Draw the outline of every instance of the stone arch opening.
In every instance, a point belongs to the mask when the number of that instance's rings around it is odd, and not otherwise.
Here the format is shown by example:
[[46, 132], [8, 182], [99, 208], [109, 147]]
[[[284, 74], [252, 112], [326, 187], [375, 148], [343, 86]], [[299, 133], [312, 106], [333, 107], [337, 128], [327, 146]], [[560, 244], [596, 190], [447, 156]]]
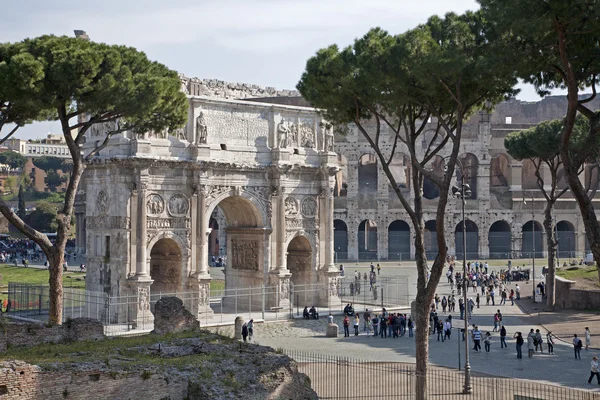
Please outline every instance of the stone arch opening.
[[290, 279], [294, 285], [304, 285], [313, 283], [312, 252], [310, 243], [306, 237], [302, 236], [296, 236], [289, 242], [287, 249], [287, 266], [292, 275]]
[[395, 220], [388, 226], [388, 260], [410, 260], [410, 247], [411, 241], [410, 226], [405, 221], [399, 220]]
[[510, 187], [510, 162], [508, 157], [504, 154], [498, 154], [491, 159], [490, 166], [490, 189], [502, 189]]
[[378, 189], [378, 168], [377, 159], [374, 154], [367, 153], [362, 155], [359, 159], [358, 166], [358, 207], [364, 209], [377, 209], [377, 200], [375, 195]]
[[358, 256], [359, 260], [363, 260], [370, 261], [377, 260], [378, 256], [377, 247], [378, 234], [377, 229], [377, 224], [371, 220], [365, 220], [360, 223], [358, 231]]
[[536, 168], [532, 160], [526, 159], [522, 163], [521, 180], [522, 178], [522, 189], [539, 189], [535, 172]]
[[[208, 252], [211, 264], [211, 266], [215, 266], [216, 263], [219, 256], [219, 225], [216, 219], [211, 217], [209, 221], [209, 225], [210, 233], [208, 239]], [[215, 260], [212, 259], [215, 258]]]
[[[440, 191], [438, 187], [434, 182], [429, 179], [425, 177], [423, 181], [423, 197], [430, 200], [438, 198]], [[432, 170], [438, 177], [442, 177], [444, 174], [445, 162], [443, 158], [439, 156], [435, 156], [432, 160], [430, 166]]]
[[537, 221], [528, 221], [523, 225], [522, 230], [522, 257], [543, 257], [543, 232], [542, 225]]
[[[596, 164], [586, 164], [584, 168], [584, 187], [593, 192], [597, 191], [599, 186], [600, 178], [600, 167]], [[594, 196], [589, 196], [592, 197]]]
[[334, 197], [346, 197], [348, 188], [348, 162], [346, 157], [341, 154], [337, 154], [337, 159], [338, 165], [340, 169], [335, 175]]
[[557, 252], [558, 258], [571, 258], [576, 257], [576, 242], [575, 229], [573, 224], [568, 221], [564, 220], [560, 221], [556, 224], [556, 240], [558, 241], [558, 245]]
[[334, 223], [334, 247], [336, 263], [339, 261], [343, 261], [347, 260], [348, 256], [348, 233], [347, 224], [343, 221], [335, 218]]
[[[477, 224], [470, 220], [466, 220], [465, 224], [466, 230], [466, 258], [469, 259], [476, 260], [479, 256], [479, 236]], [[463, 258], [463, 220], [456, 225], [455, 232], [455, 252], [458, 259]]]
[[253, 287], [262, 285], [264, 281], [265, 257], [264, 253], [265, 245], [265, 224], [263, 216], [258, 207], [248, 198], [238, 195], [232, 195], [221, 200], [213, 209], [218, 207], [224, 216], [225, 226], [219, 226], [220, 230], [224, 229], [226, 233], [226, 244], [220, 243], [221, 255], [226, 254], [223, 260], [225, 269], [225, 289], [244, 287]]
[[161, 238], [153, 246], [150, 252], [150, 275], [153, 282], [151, 285], [151, 293], [156, 294], [160, 293], [165, 294], [174, 294], [182, 291], [182, 256], [180, 247], [175, 240], [168, 238]]
[[489, 258], [496, 259], [507, 259], [512, 258], [511, 243], [511, 228], [508, 222], [501, 220], [503, 221], [497, 221], [492, 224], [489, 230], [488, 236], [489, 248]]
[[[470, 153], [466, 153], [461, 159], [463, 170], [460, 169], [458, 163], [456, 170], [458, 181], [461, 182], [461, 178], [463, 183], [469, 184], [472, 194], [470, 199], [477, 199], [478, 193], [477, 181], [478, 175], [478, 158], [474, 154]], [[461, 176], [464, 174], [464, 177]]]
[[425, 227], [424, 238], [426, 255], [429, 260], [433, 259], [437, 256], [438, 250], [437, 236], [436, 227], [436, 220], [430, 220], [425, 222]]

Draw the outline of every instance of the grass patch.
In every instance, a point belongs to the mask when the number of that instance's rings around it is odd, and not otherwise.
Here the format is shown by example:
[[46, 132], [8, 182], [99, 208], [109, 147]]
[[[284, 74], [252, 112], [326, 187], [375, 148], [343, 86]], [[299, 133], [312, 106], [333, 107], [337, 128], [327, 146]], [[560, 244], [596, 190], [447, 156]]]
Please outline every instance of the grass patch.
[[[26, 268], [21, 266], [16, 267], [10, 265], [2, 264], [0, 267], [0, 274], [2, 278], [0, 281], [0, 286], [8, 287], [8, 282], [15, 282], [47, 285], [49, 281], [49, 271], [46, 269], [39, 269], [30, 267]], [[86, 273], [74, 272], [63, 273], [63, 287], [85, 288], [85, 281], [83, 278]], [[81, 280], [77, 280], [76, 278], [81, 278]]]
[[216, 354], [200, 354], [188, 356], [169, 358], [162, 357], [157, 354], [143, 354], [133, 349], [140, 346], [148, 348], [158, 343], [169, 343], [177, 339], [196, 337], [208, 341], [217, 339], [224, 343], [230, 343], [231, 339], [219, 337], [206, 331], [187, 332], [165, 335], [146, 335], [142, 336], [109, 338], [99, 341], [88, 341], [60, 344], [44, 344], [32, 347], [15, 347], [0, 355], [0, 360], [22, 360], [32, 364], [41, 365], [57, 363], [91, 362], [100, 360], [112, 366], [114, 360], [119, 360], [119, 365], [134, 368], [140, 365], [171, 366], [194, 366], [206, 361], [217, 362], [222, 355]]
[[577, 281], [588, 281], [593, 283], [597, 286], [600, 286], [598, 283], [598, 270], [596, 266], [580, 266], [576, 267], [565, 267], [557, 269], [556, 274], [566, 279]]
[[217, 280], [213, 279], [210, 283], [210, 289], [213, 290], [224, 290], [225, 288], [225, 284], [224, 280]]

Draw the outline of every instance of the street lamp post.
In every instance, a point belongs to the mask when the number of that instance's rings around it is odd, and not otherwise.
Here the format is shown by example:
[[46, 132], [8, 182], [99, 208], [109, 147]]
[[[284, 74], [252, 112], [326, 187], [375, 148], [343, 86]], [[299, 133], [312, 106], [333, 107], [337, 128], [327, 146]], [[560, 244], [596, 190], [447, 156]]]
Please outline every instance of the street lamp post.
[[464, 318], [465, 366], [465, 379], [463, 389], [463, 394], [468, 394], [472, 393], [472, 388], [470, 380], [470, 373], [471, 369], [469, 359], [468, 319], [469, 311], [468, 307], [467, 288], [468, 279], [467, 276], [467, 268], [466, 253], [467, 249], [466, 240], [466, 224], [465, 211], [466, 199], [471, 196], [471, 190], [469, 185], [464, 182], [464, 169], [461, 161], [457, 158], [457, 162], [461, 169], [461, 182], [460, 187], [454, 186], [452, 188], [452, 195], [461, 199], [462, 225], [463, 223], [462, 230], [463, 236], [462, 240], [463, 250], [463, 301], [465, 309]]

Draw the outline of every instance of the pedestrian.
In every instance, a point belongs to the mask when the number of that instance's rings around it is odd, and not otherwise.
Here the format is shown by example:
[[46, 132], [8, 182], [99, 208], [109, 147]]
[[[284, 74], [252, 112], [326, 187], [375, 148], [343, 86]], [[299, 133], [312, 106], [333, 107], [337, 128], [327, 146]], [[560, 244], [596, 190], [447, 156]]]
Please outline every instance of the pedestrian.
[[486, 305], [490, 305], [491, 297], [490, 292], [487, 288], [485, 293], [486, 295]]
[[474, 342], [474, 346], [473, 351], [474, 349], [477, 353], [478, 352], [481, 350], [480, 341], [481, 343], [481, 333], [477, 326], [474, 326], [474, 328], [472, 332], [472, 337]]
[[365, 311], [363, 315], [363, 332], [367, 332], [367, 329], [368, 323], [370, 320], [370, 313], [368, 309], [365, 309]]
[[386, 337], [387, 339], [387, 322], [386, 313], [384, 312], [381, 316], [379, 324], [380, 326], [380, 336], [381, 338]]
[[248, 327], [247, 325], [248, 331], [248, 335], [249, 341], [251, 341], [253, 337], [253, 319], [251, 319], [248, 323]]
[[243, 338], [244, 343], [245, 342], [247, 341], [248, 333], [248, 327], [247, 323], [244, 323], [242, 327], [241, 333]]
[[494, 320], [494, 325], [493, 332], [497, 332], [499, 324], [499, 318], [498, 313], [496, 313], [493, 318]]
[[592, 382], [593, 377], [596, 376], [598, 384], [600, 385], [600, 376], [599, 369], [598, 360], [596, 356], [595, 355], [592, 359], [591, 364], [591, 373], [587, 383], [591, 384]]
[[506, 329], [504, 325], [503, 324], [500, 330], [500, 336], [501, 348], [506, 348], [508, 347], [506, 341]]
[[451, 321], [448, 319], [447, 318], [444, 324], [444, 334], [446, 339], [450, 340], [451, 336], [452, 326]]
[[514, 289], [511, 289], [509, 297], [511, 302], [511, 306], [514, 306], [514, 300], [515, 294]]
[[548, 331], [547, 335], [546, 336], [546, 340], [549, 354], [554, 354], [553, 348], [554, 344], [553, 336], [551, 331]]
[[442, 308], [444, 313], [446, 313], [446, 309], [448, 304], [446, 297], [447, 296], [443, 296], [441, 302]]
[[379, 322], [379, 318], [377, 314], [376, 313], [373, 319], [372, 318], [372, 323], [374, 334], [374, 336], [378, 336], [379, 332], [378, 333]]
[[344, 331], [344, 337], [348, 337], [350, 336], [349, 332], [349, 328], [350, 322], [348, 315], [346, 314], [343, 321]]
[[583, 346], [583, 344], [580, 338], [577, 337], [577, 334], [574, 334], [574, 337], [572, 342], [574, 347], [575, 360], [576, 359], [581, 359], [580, 351]]
[[536, 342], [534, 329], [531, 329], [530, 332], [527, 337], [528, 351], [528, 357], [533, 357], [533, 355], [535, 348], [535, 342]]
[[589, 350], [589, 346], [591, 345], [591, 333], [589, 329], [589, 327], [585, 327], [585, 349], [588, 350]]
[[491, 302], [492, 300], [492, 305], [495, 306], [495, 292], [493, 288], [492, 288], [490, 292]]
[[520, 300], [520, 288], [518, 284], [517, 284], [515, 288], [516, 298], [518, 300]]
[[442, 342], [444, 342], [445, 338], [444, 325], [443, 321], [440, 319], [439, 321], [438, 319], [437, 332], [437, 341], [440, 341], [440, 337]]
[[524, 343], [524, 340], [521, 332], [516, 332], [514, 336], [512, 337], [516, 339], [516, 345], [517, 357], [518, 359], [522, 359], [522, 347]]
[[543, 354], [543, 339], [539, 329], [536, 329], [535, 338], [536, 353], [538, 350], [538, 345], [540, 350]]
[[377, 274], [380, 275], [381, 267], [379, 263], [377, 265]]
[[491, 340], [491, 334], [490, 332], [486, 332], [486, 334], [484, 340], [485, 351], [488, 352], [490, 352]]
[[354, 324], [355, 336], [358, 336], [359, 334], [359, 332], [360, 320], [358, 312], [355, 316], [354, 320]]
[[480, 297], [479, 293], [477, 293], [476, 300], [477, 307], [479, 310], [480, 306]]

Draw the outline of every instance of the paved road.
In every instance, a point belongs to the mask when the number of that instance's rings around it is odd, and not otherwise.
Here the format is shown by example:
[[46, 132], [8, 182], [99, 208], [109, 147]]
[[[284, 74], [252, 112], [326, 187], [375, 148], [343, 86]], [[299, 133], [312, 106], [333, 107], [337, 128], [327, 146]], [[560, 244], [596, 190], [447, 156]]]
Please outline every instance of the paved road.
[[[555, 346], [555, 355], [537, 353], [530, 360], [525, 349], [525, 358], [517, 360], [514, 339], [508, 340], [509, 348], [500, 349], [499, 334], [493, 332], [493, 314], [500, 308], [510, 339], [517, 330], [526, 334], [531, 328], [538, 329], [545, 334], [545, 330], [537, 324], [537, 315], [528, 315], [518, 304], [511, 306], [509, 302], [504, 306], [482, 306], [474, 312], [472, 322], [478, 325], [483, 332], [490, 331], [493, 336], [491, 353], [470, 351], [472, 371], [498, 376], [521, 378], [599, 391], [598, 385], [588, 385], [587, 380], [589, 374], [591, 357], [595, 355], [600, 357], [600, 351], [593, 349], [589, 351], [582, 350], [582, 360], [574, 360], [572, 345], [560, 343]], [[300, 319], [291, 321], [261, 324], [256, 327], [255, 341], [276, 348], [310, 352], [326, 355], [348, 357], [367, 360], [406, 362], [414, 362], [415, 347], [413, 338], [404, 337], [396, 339], [364, 336], [363, 332], [357, 337], [324, 338], [326, 320], [310, 321]], [[433, 335], [430, 338], [430, 359], [433, 364], [457, 368], [459, 347], [456, 334], [450, 341], [438, 342]], [[397, 273], [415, 280], [416, 274], [414, 267], [404, 266], [387, 270], [391, 275]], [[441, 283], [438, 290], [440, 296], [449, 294], [450, 289], [447, 284]], [[220, 328], [222, 333], [232, 334], [232, 327]], [[461, 343], [461, 354], [464, 360], [464, 343]], [[341, 317], [336, 317], [336, 321], [341, 327]], [[524, 281], [520, 285], [524, 294]], [[600, 325], [595, 329], [600, 332]], [[368, 265], [358, 270], [366, 269]], [[523, 299], [523, 303], [530, 301]]]

